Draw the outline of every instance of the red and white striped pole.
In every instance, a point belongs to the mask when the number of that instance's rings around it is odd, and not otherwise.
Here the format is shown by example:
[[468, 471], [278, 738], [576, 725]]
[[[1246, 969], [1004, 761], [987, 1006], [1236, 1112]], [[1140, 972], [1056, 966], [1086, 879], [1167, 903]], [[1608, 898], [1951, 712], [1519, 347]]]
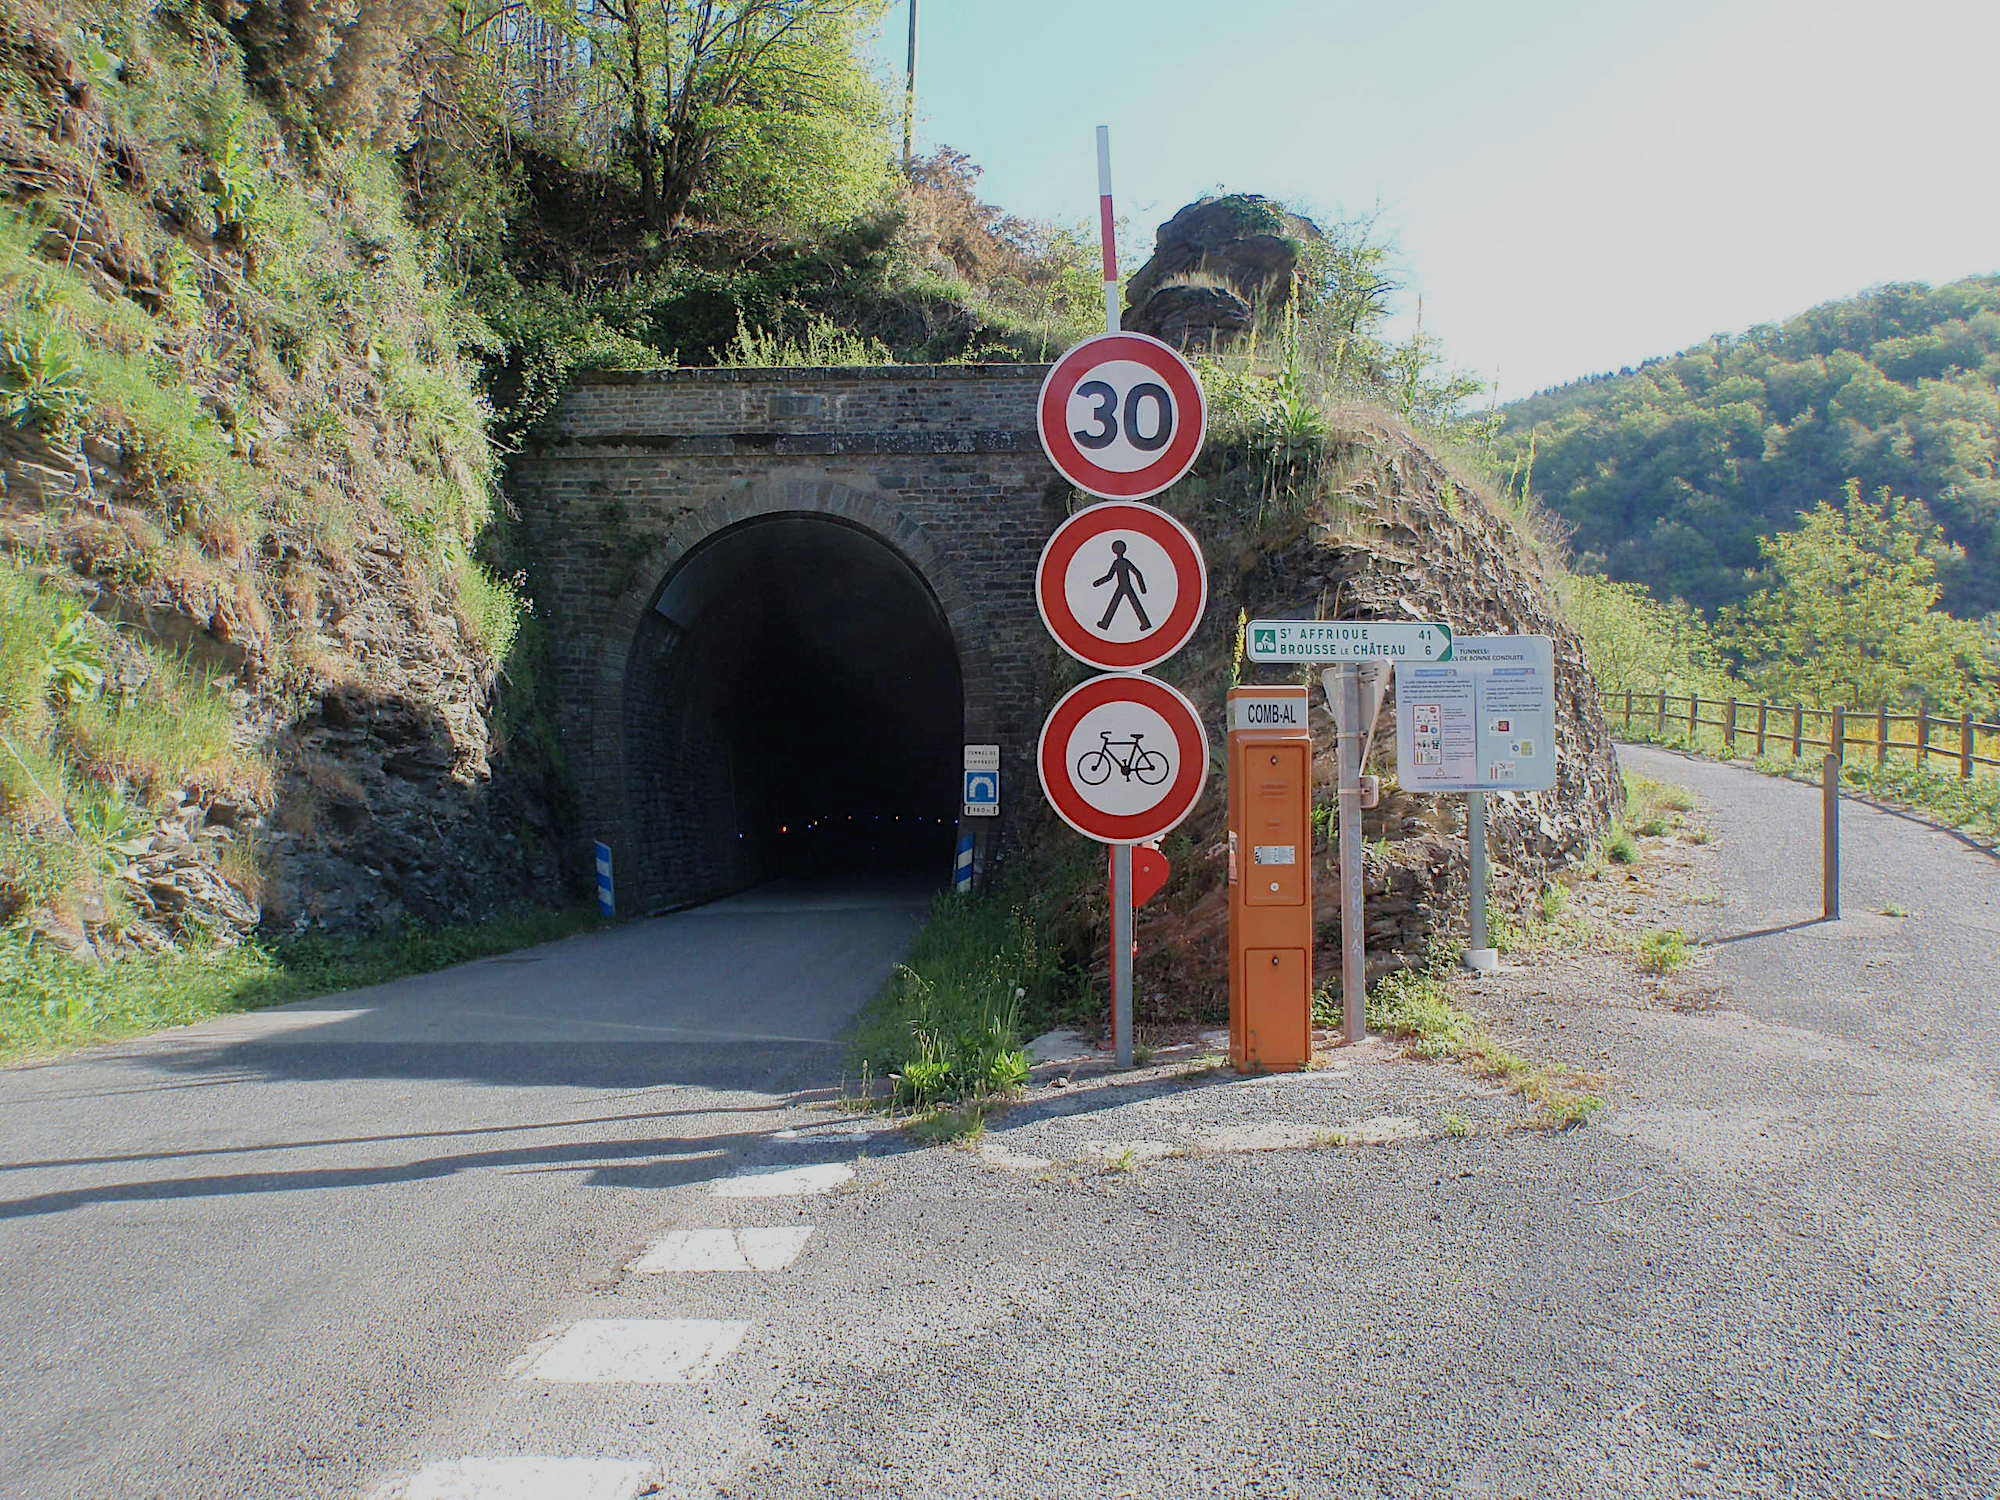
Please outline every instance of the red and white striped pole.
[[1107, 333], [1120, 332], [1120, 304], [1108, 126], [1100, 125], [1096, 129], [1102, 268]]

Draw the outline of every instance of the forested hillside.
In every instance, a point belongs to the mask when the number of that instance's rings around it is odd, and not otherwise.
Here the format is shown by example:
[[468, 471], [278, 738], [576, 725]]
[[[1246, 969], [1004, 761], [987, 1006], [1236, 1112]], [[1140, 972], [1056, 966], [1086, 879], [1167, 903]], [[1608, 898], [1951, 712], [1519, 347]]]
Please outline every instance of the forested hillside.
[[1883, 489], [1924, 503], [1962, 554], [1940, 558], [1946, 608], [1970, 618], [2000, 606], [2000, 276], [1982, 276], [1940, 286], [1890, 285], [1611, 375], [1575, 382], [1507, 406], [1501, 451], [1523, 472], [1531, 461], [1533, 490], [1571, 528], [1577, 565], [1709, 608], [1741, 601], [1752, 589], [1762, 562], [1757, 539], [1796, 527], [1800, 513], [1839, 498], [1850, 480], [1871, 496]]

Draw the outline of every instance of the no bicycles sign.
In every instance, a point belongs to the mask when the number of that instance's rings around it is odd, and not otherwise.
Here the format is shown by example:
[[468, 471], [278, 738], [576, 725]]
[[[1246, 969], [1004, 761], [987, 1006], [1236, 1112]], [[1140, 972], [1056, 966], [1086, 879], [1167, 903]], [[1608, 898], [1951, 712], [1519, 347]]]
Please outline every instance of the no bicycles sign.
[[1210, 761], [1205, 730], [1193, 705], [1180, 692], [1155, 678], [1135, 673], [1115, 673], [1094, 678], [1069, 691], [1054, 707], [1043, 728], [1037, 751], [1038, 774], [1049, 803], [1068, 825], [1085, 836], [1106, 844], [1129, 844], [1157, 838], [1179, 824], [1200, 800]]

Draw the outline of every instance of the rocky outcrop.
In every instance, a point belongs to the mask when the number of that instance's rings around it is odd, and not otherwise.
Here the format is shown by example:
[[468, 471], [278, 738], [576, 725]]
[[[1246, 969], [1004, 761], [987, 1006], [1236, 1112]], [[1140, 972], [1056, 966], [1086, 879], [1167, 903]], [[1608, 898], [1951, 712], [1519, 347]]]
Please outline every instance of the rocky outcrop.
[[1163, 339], [1183, 349], [1207, 349], [1224, 345], [1247, 333], [1259, 316], [1283, 306], [1290, 295], [1305, 247], [1323, 236], [1313, 223], [1256, 194], [1236, 194], [1200, 201], [1181, 210], [1158, 229], [1153, 255], [1128, 282], [1122, 327]]
[[[1232, 682], [1298, 682], [1298, 670], [1243, 663], [1236, 653], [1239, 618], [1442, 619], [1464, 634], [1546, 634], [1555, 641], [1559, 783], [1552, 792], [1489, 796], [1489, 836], [1496, 910], [1518, 909], [1562, 869], [1593, 854], [1622, 803], [1622, 785], [1582, 642], [1560, 613], [1544, 561], [1513, 521], [1390, 419], [1364, 412], [1341, 413], [1310, 504], [1289, 513], [1281, 501], [1245, 520], [1242, 457], [1222, 444], [1167, 501], [1201, 536], [1210, 561], [1212, 601], [1196, 645], [1160, 671], [1208, 709], [1212, 743], [1221, 745], [1223, 695]], [[1394, 782], [1395, 695], [1391, 688], [1376, 727], [1370, 769], [1384, 776], [1383, 802], [1363, 816], [1369, 945], [1376, 972], [1421, 958], [1434, 937], [1463, 939], [1468, 871], [1463, 797], [1405, 793]], [[1160, 900], [1140, 914], [1140, 1004], [1149, 1020], [1219, 1019], [1226, 1004], [1226, 807], [1212, 794], [1165, 845], [1177, 872]], [[1317, 972], [1324, 983], [1340, 972], [1335, 848], [1324, 831], [1315, 841]], [[1331, 828], [1337, 776], [1333, 730], [1314, 677], [1315, 801]]]

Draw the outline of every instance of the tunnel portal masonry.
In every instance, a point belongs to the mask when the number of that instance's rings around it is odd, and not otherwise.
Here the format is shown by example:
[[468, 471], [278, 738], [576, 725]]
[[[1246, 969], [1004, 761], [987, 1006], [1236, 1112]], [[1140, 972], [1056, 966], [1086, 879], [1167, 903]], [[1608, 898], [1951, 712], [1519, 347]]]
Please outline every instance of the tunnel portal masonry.
[[535, 562], [535, 595], [549, 617], [560, 734], [579, 796], [583, 837], [615, 850], [620, 909], [630, 915], [706, 900], [787, 870], [899, 864], [944, 881], [960, 828], [973, 838], [982, 871], [1019, 842], [1023, 798], [1003, 797], [996, 815], [964, 817], [966, 745], [998, 745], [1002, 786], [1023, 787], [1056, 658], [1034, 608], [1035, 563], [1068, 498], [1036, 441], [1035, 408], [1041, 365], [603, 372], [580, 377], [508, 477]]

